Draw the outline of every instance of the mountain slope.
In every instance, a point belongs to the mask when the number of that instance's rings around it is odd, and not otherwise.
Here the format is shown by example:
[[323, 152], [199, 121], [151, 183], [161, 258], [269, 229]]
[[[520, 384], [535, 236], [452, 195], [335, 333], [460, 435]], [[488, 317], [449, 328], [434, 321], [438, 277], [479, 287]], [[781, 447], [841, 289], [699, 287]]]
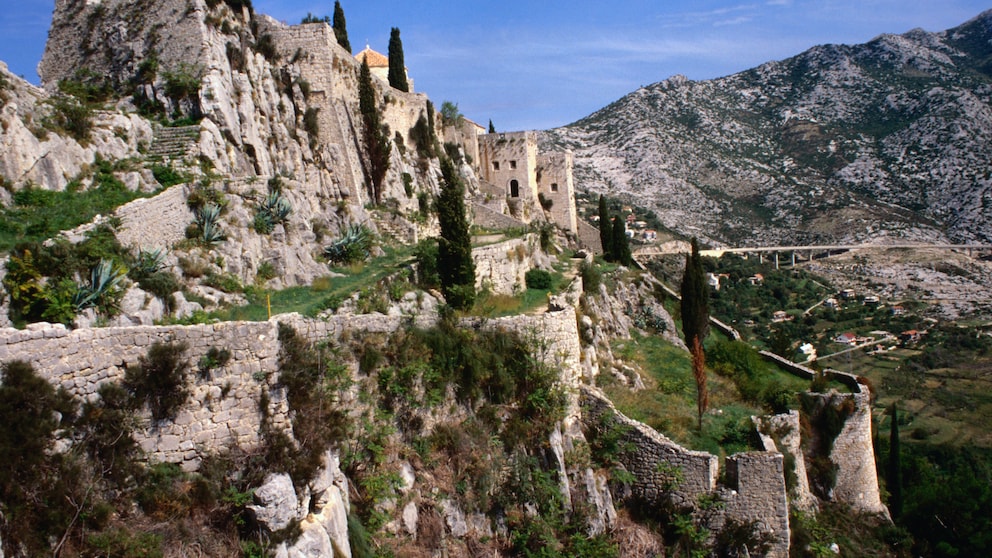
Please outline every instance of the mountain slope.
[[633, 198], [654, 209], [665, 225], [681, 232], [725, 244], [883, 240], [992, 241], [992, 39], [992, 10], [954, 29], [938, 33], [914, 30], [902, 35], [883, 35], [862, 46], [827, 45], [815, 47], [797, 56], [716, 80], [695, 82], [679, 76], [640, 89], [572, 125], [547, 132], [545, 142], [574, 150], [577, 182], [588, 189]]

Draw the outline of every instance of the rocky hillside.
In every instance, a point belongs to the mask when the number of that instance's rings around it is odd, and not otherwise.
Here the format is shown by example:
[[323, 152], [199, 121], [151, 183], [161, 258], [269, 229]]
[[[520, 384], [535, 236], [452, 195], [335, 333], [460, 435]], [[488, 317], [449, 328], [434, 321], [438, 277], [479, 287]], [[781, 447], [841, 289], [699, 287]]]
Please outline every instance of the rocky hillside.
[[822, 45], [787, 60], [772, 62], [725, 78], [695, 82], [679, 76], [642, 88], [574, 124], [546, 133], [545, 142], [574, 149], [577, 183], [594, 191], [629, 197], [654, 209], [667, 227], [717, 243], [731, 245], [900, 239], [915, 241], [989, 241], [992, 237], [992, 175], [989, 168], [992, 128], [992, 10], [956, 28], [934, 34], [917, 29], [902, 35], [882, 35], [864, 45]]

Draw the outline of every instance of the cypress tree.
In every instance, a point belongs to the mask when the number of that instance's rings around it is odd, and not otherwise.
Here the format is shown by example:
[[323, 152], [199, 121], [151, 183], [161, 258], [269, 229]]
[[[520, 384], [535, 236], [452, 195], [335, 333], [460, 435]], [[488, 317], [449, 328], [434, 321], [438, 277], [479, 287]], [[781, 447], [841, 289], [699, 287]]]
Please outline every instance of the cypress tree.
[[708, 292], [696, 238], [691, 239], [691, 252], [687, 257], [680, 292], [682, 298], [681, 303], [682, 326], [686, 344], [690, 348], [694, 376], [697, 388], [697, 430], [702, 431], [702, 417], [708, 405], [708, 396], [706, 386], [705, 357], [702, 344], [709, 331]]
[[896, 403], [893, 403], [890, 409], [891, 418], [889, 448], [887, 479], [887, 487], [890, 495], [889, 502], [889, 509], [894, 519], [898, 517], [902, 514], [903, 501], [901, 459], [898, 420], [898, 415]]
[[707, 380], [705, 368], [705, 356], [700, 338], [696, 336], [690, 348], [692, 360], [692, 367], [697, 389], [697, 430], [701, 432], [702, 428], [702, 417], [708, 407], [708, 402]]
[[686, 264], [681, 286], [681, 310], [682, 326], [686, 345], [691, 348], [694, 340], [698, 338], [701, 344], [709, 332], [708, 291], [697, 241], [694, 237], [691, 242], [691, 252], [686, 258]]
[[439, 221], [441, 237], [439, 241], [437, 266], [442, 292], [448, 305], [457, 309], [466, 309], [471, 307], [475, 300], [475, 268], [471, 253], [471, 240], [464, 202], [464, 188], [452, 162], [448, 157], [442, 156], [440, 161], [442, 174], [441, 189], [436, 203]]
[[488, 133], [492, 134], [497, 133], [495, 128], [491, 119], [489, 119]]
[[619, 215], [614, 217], [611, 228], [612, 229], [611, 252], [614, 261], [625, 266], [630, 266], [632, 262], [632, 255], [625, 227], [625, 220]]
[[370, 196], [376, 205], [381, 204], [382, 188], [389, 165], [389, 156], [391, 149], [391, 144], [389, 139], [383, 131], [381, 124], [376, 93], [372, 82], [371, 73], [367, 60], [363, 60], [359, 78], [359, 102], [363, 125], [363, 145], [366, 157], [363, 168]]
[[336, 0], [333, 13], [333, 20], [332, 27], [338, 44], [351, 53], [352, 51], [347, 32], [344, 13], [339, 1]]
[[388, 46], [388, 58], [389, 62], [388, 71], [388, 81], [390, 86], [401, 91], [408, 92], [409, 87], [405, 70], [405, 66], [402, 42], [400, 38], [400, 30], [394, 27], [391, 31], [390, 40]]
[[610, 224], [610, 220], [605, 196], [601, 195], [599, 201], [598, 213], [599, 217], [600, 233], [600, 237], [604, 259], [608, 261], [613, 261], [612, 251], [613, 241], [612, 228]]

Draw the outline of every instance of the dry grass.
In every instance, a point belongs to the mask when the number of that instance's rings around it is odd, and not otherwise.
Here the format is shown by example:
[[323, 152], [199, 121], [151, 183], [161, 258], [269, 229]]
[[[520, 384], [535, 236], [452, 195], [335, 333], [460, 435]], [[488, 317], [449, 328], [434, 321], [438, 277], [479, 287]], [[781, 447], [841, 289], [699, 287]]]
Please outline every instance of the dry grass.
[[654, 558], [666, 556], [664, 542], [661, 536], [647, 527], [633, 521], [625, 510], [620, 510], [615, 527], [611, 535], [612, 540], [617, 544], [619, 552], [618, 558]]

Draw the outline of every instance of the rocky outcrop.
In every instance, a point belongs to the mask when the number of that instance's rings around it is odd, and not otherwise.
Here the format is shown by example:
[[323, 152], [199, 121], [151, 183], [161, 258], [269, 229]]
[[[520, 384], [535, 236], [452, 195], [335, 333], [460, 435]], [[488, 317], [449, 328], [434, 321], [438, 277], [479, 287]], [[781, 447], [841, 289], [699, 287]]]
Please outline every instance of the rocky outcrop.
[[808, 512], [815, 512], [818, 508], [817, 502], [810, 489], [804, 455], [801, 445], [800, 417], [798, 411], [766, 417], [753, 417], [763, 446], [766, 451], [782, 453], [784, 459], [783, 464], [790, 504], [796, 508]]
[[547, 134], [546, 143], [574, 150], [576, 182], [596, 192], [636, 200], [639, 205], [652, 208], [666, 227], [720, 245], [788, 245], [895, 241], [990, 241], [992, 179], [987, 172], [992, 134], [992, 89], [988, 85], [990, 11], [969, 22], [938, 34], [915, 30], [900, 36], [883, 35], [864, 45], [821, 45], [784, 61], [776, 61], [730, 76], [698, 82], [678, 76], [638, 89], [590, 116]]
[[[152, 137], [152, 126], [141, 117], [109, 111], [93, 112], [88, 138], [78, 140], [60, 130], [51, 121], [54, 108], [48, 103], [49, 95], [20, 78], [9, 73], [5, 64], [0, 61], [0, 75], [6, 86], [0, 90], [0, 158], [0, 176], [10, 189], [19, 189], [29, 184], [47, 190], [64, 190], [69, 182], [83, 175], [97, 155], [108, 162], [139, 156], [139, 146], [148, 144]], [[133, 189], [152, 190], [156, 184], [150, 175], [137, 171], [131, 171], [131, 175], [124, 179]], [[9, 196], [8, 192], [2, 192], [0, 196]]]

